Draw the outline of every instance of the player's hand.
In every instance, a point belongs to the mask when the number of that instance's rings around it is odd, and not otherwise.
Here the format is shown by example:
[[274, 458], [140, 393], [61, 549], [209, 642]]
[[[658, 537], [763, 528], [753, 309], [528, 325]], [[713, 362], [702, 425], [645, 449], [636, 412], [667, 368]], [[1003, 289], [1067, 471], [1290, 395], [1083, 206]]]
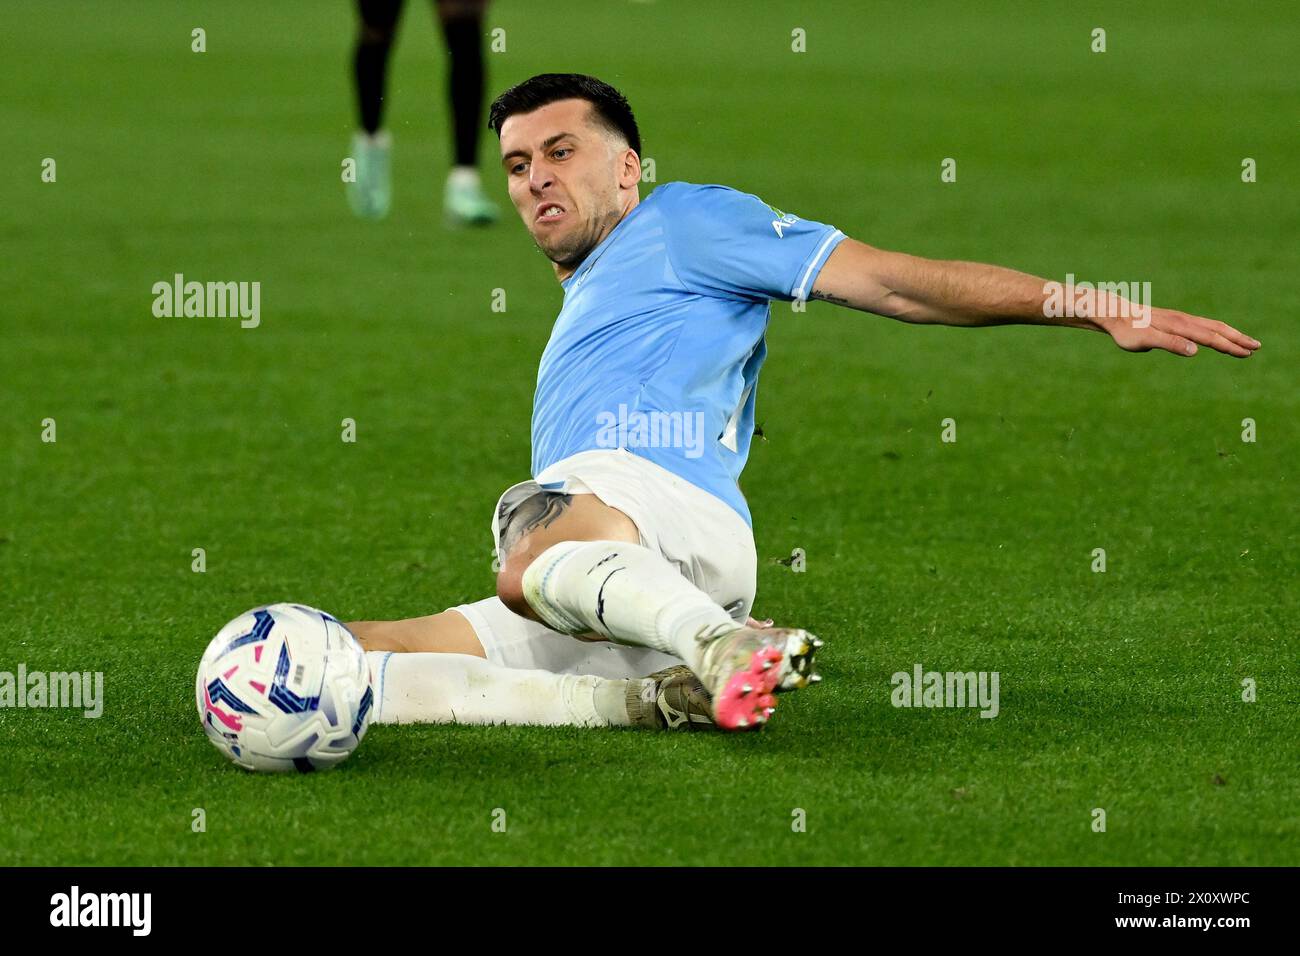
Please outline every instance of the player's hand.
[[1135, 327], [1135, 320], [1130, 318], [1107, 319], [1104, 329], [1121, 348], [1134, 352], [1162, 349], [1184, 357], [1194, 355], [1201, 344], [1226, 354], [1241, 358], [1248, 357], [1261, 346], [1260, 342], [1222, 322], [1173, 310], [1151, 307], [1150, 312], [1150, 323], [1144, 327]]
[[771, 627], [774, 623], [773, 619], [767, 619], [763, 621], [759, 621], [752, 617], [747, 617], [746, 627], [753, 629], [765, 629]]

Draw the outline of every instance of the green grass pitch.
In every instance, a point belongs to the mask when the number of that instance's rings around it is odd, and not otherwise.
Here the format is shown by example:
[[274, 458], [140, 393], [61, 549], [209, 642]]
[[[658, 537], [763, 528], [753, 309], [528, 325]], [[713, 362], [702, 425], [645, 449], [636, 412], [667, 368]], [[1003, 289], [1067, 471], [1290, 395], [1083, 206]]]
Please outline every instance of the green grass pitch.
[[[445, 232], [438, 207], [448, 156], [443, 53], [429, 5], [408, 2], [390, 77], [396, 207], [379, 226], [351, 218], [338, 176], [354, 120], [348, 68], [354, 16], [347, 2], [72, 4], [8, 3], [3, 56], [13, 81], [0, 103], [3, 161], [0, 669], [104, 671], [105, 715], [0, 708], [0, 864], [1292, 864], [1300, 862], [1300, 725], [1296, 271], [1300, 19], [1288, 4], [634, 2], [494, 3], [487, 25], [505, 29], [506, 51], [489, 55], [491, 93], [540, 71], [590, 71], [629, 95], [660, 181], [725, 182], [874, 244], [934, 257], [994, 261], [1049, 277], [1152, 281], [1156, 303], [1227, 320], [1265, 343], [1253, 359], [1124, 354], [1101, 336], [1052, 329], [918, 329], [823, 304], [774, 306], [753, 452], [742, 483], [754, 512], [760, 564], [757, 612], [824, 636], [823, 685], [790, 698], [763, 734], [734, 736], [462, 727], [376, 728], [342, 769], [309, 777], [260, 778], [226, 765], [200, 733], [191, 691], [198, 655], [221, 624], [255, 604], [293, 599], [350, 619], [421, 615], [492, 593], [489, 514], [500, 490], [527, 476], [532, 385], [561, 291], [516, 219], [486, 231]], [[190, 279], [260, 281], [261, 326], [241, 331], [236, 320], [153, 317], [151, 285], [180, 271]], [[891, 707], [891, 673], [924, 668], [1000, 672], [1001, 715]], [[489, 184], [506, 200], [490, 132], [481, 145]], [[797, 547], [807, 555], [803, 574], [777, 562]], [[340, 441], [341, 419], [356, 419], [357, 443]], [[1107, 30], [1107, 52], [1090, 51], [1093, 28]], [[940, 182], [945, 157], [957, 159], [957, 182]], [[957, 442], [939, 441], [944, 418], [956, 420]], [[1242, 159], [1256, 160], [1258, 182], [1242, 182]], [[44, 418], [56, 419], [57, 443], [40, 440]], [[191, 549], [202, 547], [207, 573], [191, 572]], [[193, 28], [206, 30], [206, 53], [191, 52]]]

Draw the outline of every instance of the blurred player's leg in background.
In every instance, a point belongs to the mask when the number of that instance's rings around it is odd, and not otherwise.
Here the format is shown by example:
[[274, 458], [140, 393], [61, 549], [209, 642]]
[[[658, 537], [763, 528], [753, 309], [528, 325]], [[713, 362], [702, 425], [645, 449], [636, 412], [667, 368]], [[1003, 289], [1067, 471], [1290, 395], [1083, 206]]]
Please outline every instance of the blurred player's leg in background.
[[485, 82], [485, 69], [483, 45], [483, 19], [488, 0], [437, 0], [437, 10], [449, 56], [448, 75], [448, 93], [451, 107], [453, 165], [445, 185], [444, 208], [448, 221], [453, 224], [488, 224], [498, 219], [499, 209], [484, 193], [477, 168], [477, 156], [482, 117]]
[[351, 155], [355, 162], [355, 180], [348, 184], [347, 193], [350, 205], [356, 215], [366, 219], [380, 219], [387, 215], [391, 204], [391, 136], [382, 126], [382, 121], [388, 62], [404, 0], [358, 0], [359, 21], [357, 42], [354, 54], [354, 76], [359, 112], [359, 128], [353, 138]]

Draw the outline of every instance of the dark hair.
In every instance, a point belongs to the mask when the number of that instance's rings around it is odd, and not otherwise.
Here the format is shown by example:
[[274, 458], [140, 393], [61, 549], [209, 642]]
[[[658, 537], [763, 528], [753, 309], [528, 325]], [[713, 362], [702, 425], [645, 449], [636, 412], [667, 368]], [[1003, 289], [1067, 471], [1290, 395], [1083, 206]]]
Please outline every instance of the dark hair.
[[600, 80], [588, 75], [547, 73], [536, 75], [508, 89], [495, 99], [489, 109], [488, 128], [494, 130], [500, 138], [502, 124], [513, 114], [530, 112], [556, 101], [567, 99], [584, 99], [592, 105], [595, 121], [612, 132], [621, 134], [636, 153], [641, 156], [641, 139], [635, 118], [626, 98], [617, 90]]

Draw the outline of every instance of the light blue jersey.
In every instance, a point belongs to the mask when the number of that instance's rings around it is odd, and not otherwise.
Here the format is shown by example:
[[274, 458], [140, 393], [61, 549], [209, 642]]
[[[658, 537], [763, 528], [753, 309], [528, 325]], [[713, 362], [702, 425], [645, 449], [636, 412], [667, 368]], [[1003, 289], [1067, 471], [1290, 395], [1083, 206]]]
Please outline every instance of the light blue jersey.
[[626, 216], [563, 283], [564, 303], [540, 362], [532, 423], [532, 472], [535, 477], [553, 463], [586, 450], [621, 447], [650, 460], [727, 502], [753, 527], [749, 509], [737, 483], [748, 457], [754, 427], [757, 378], [765, 357], [770, 300], [806, 299], [823, 264], [844, 235], [832, 227], [781, 213], [754, 196], [721, 186], [668, 183], [657, 188]]

